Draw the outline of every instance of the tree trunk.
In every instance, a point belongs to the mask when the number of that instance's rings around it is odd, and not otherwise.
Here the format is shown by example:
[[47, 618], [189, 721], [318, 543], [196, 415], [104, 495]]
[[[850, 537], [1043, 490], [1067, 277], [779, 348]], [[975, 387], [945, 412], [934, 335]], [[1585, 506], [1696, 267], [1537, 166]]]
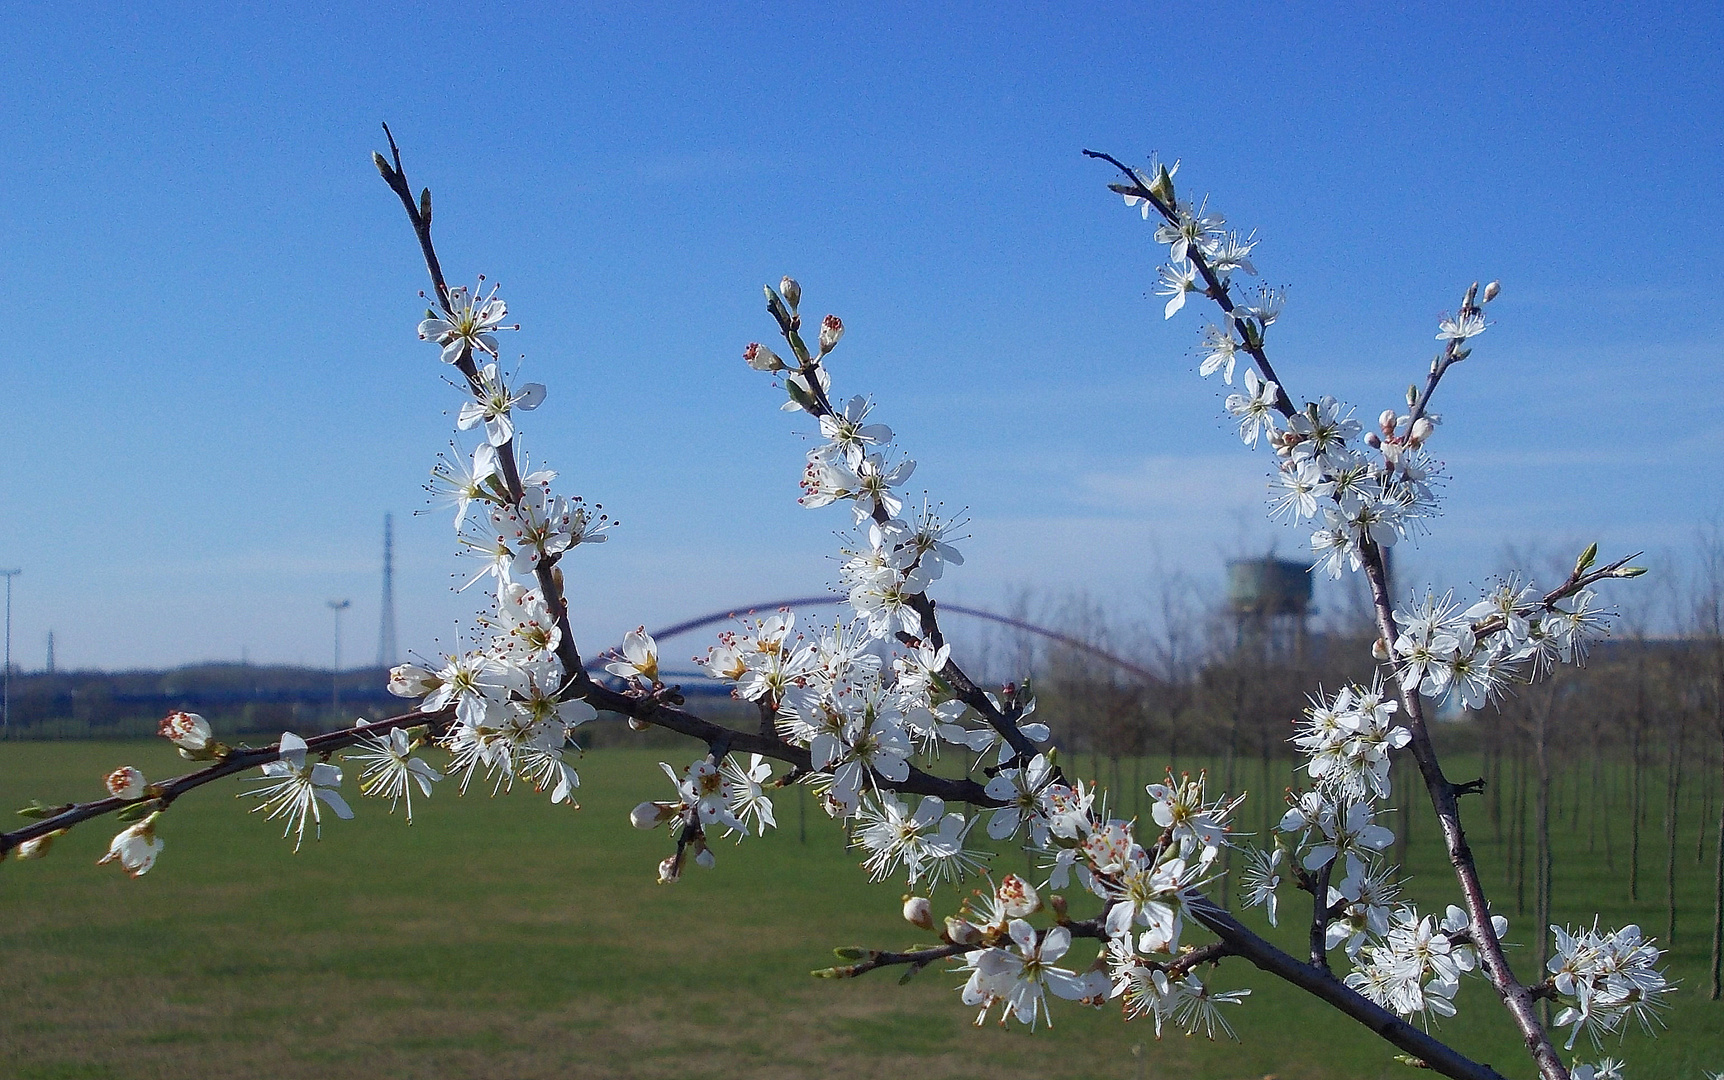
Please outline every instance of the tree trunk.
[[1643, 811], [1643, 783], [1641, 761], [1641, 711], [1638, 702], [1635, 715], [1631, 721], [1630, 734], [1630, 816], [1631, 827], [1630, 850], [1629, 897], [1631, 901], [1638, 901], [1638, 879], [1640, 860], [1640, 828]]
[[1717, 842], [1715, 862], [1715, 903], [1712, 941], [1710, 998], [1715, 1001], [1721, 999], [1721, 963], [1724, 959], [1724, 801], [1721, 801], [1717, 830]]
[[1487, 785], [1489, 815], [1491, 820], [1497, 845], [1501, 847], [1504, 843], [1502, 812], [1502, 751], [1500, 730], [1494, 730], [1487, 740], [1485, 770]]
[[1600, 735], [1601, 721], [1595, 718], [1592, 730], [1591, 752], [1592, 798], [1588, 800], [1588, 856], [1595, 854], [1599, 811], [1599, 803], [1604, 792], [1602, 770], [1602, 758], [1600, 748]]
[[[1551, 938], [1545, 929], [1551, 923], [1551, 855], [1550, 844], [1551, 776], [1549, 764], [1549, 726], [1557, 688], [1554, 679], [1548, 689], [1543, 707], [1538, 710], [1535, 720], [1535, 749], [1537, 772], [1537, 789], [1536, 793], [1535, 918], [1537, 949], [1537, 971], [1545, 970]], [[1547, 999], [1542, 1003], [1545, 1022], [1549, 1026], [1549, 1003]]]
[[1701, 791], [1701, 811], [1697, 833], [1696, 856], [1696, 865], [1703, 864], [1707, 836], [1712, 818], [1712, 802], [1713, 794], [1712, 771], [1709, 767], [1709, 763], [1702, 761], [1700, 777]]
[[1667, 947], [1675, 943], [1677, 912], [1675, 878], [1679, 800], [1679, 792], [1682, 776], [1682, 754], [1686, 716], [1680, 709], [1675, 715], [1675, 729], [1670, 738], [1667, 759], [1667, 787], [1665, 805], [1665, 824], [1667, 854], [1666, 879], [1667, 920], [1665, 942]]
[[1516, 835], [1515, 879], [1517, 917], [1525, 914], [1528, 808], [1527, 803], [1530, 784], [1530, 770], [1525, 747], [1521, 747], [1518, 755], [1519, 775], [1515, 808], [1514, 831]]

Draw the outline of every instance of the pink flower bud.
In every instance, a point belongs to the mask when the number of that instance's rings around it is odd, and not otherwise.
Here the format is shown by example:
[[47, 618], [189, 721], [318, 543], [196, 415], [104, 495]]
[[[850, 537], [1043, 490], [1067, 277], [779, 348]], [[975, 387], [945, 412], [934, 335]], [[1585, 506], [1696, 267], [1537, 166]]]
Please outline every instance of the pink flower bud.
[[111, 772], [105, 779], [105, 784], [111, 796], [124, 800], [133, 801], [143, 797], [147, 781], [141, 771], [131, 766], [125, 766]]
[[1364, 438], [1364, 442], [1373, 449], [1380, 448], [1382, 444], [1382, 438], [1375, 432], [1367, 432]]
[[1390, 656], [1389, 648], [1385, 639], [1379, 637], [1373, 642], [1372, 649], [1372, 657], [1380, 662], [1386, 662]]
[[823, 318], [819, 334], [819, 348], [822, 355], [831, 351], [842, 337], [844, 330], [843, 324], [837, 316], [828, 315]]
[[794, 279], [786, 275], [780, 282], [780, 292], [784, 300], [793, 310], [798, 307], [801, 296], [800, 284]]
[[167, 716], [158, 726], [158, 734], [168, 739], [183, 750], [200, 751], [208, 747], [212, 733], [210, 725], [196, 713], [176, 712]]
[[786, 366], [783, 362], [770, 348], [757, 342], [748, 344], [744, 353], [744, 358], [750, 367], [757, 370], [770, 372], [784, 370]]
[[1428, 418], [1422, 417], [1412, 425], [1409, 435], [1409, 439], [1414, 446], [1418, 446], [1428, 439], [1434, 430], [1434, 426]]
[[1379, 426], [1384, 436], [1394, 437], [1397, 426], [1397, 415], [1394, 409], [1385, 409], [1379, 416]]
[[997, 889], [997, 895], [1006, 914], [1013, 918], [1024, 918], [1040, 909], [1041, 903], [1035, 888], [1016, 874], [1008, 874], [1000, 882]]
[[1485, 288], [1483, 296], [1483, 302], [1488, 303], [1494, 300], [1500, 293], [1500, 281], [1492, 280]]
[[945, 920], [945, 938], [953, 944], [964, 945], [979, 944], [983, 939], [984, 935], [981, 929], [967, 920], [948, 916]]
[[928, 898], [916, 896], [906, 896], [903, 903], [903, 915], [906, 921], [923, 929], [931, 930], [933, 926], [931, 911], [931, 904]]

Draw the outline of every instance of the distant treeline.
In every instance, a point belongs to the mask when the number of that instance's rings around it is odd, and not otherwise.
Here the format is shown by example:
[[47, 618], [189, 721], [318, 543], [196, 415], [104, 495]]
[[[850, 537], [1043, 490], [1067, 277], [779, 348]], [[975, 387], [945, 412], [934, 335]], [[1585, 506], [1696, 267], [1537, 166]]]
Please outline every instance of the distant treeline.
[[[274, 736], [287, 729], [302, 735], [351, 724], [355, 716], [376, 719], [404, 712], [414, 704], [387, 693], [387, 669], [369, 668], [340, 671], [304, 667], [223, 663], [193, 665], [161, 671], [14, 673], [11, 682], [9, 739], [64, 739], [140, 737], [154, 735], [160, 720], [171, 711], [191, 711], [205, 716], [222, 736]], [[594, 729], [579, 740], [586, 746], [599, 741], [639, 744], [633, 733]], [[725, 692], [701, 708], [707, 712], [735, 707]], [[690, 700], [704, 695], [703, 687], [689, 687]]]

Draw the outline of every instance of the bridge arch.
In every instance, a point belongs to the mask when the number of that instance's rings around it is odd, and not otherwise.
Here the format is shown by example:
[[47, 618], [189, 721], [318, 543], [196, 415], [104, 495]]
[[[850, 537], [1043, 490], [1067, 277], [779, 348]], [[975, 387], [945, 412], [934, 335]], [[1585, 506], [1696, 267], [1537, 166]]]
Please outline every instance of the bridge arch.
[[[973, 607], [944, 601], [936, 603], [938, 612], [961, 615], [995, 623], [1033, 634], [1099, 659], [1149, 682], [1160, 682], [1159, 677], [1147, 669], [1129, 660], [1067, 634], [1020, 619]], [[821, 595], [769, 601], [729, 608], [672, 624], [650, 632], [655, 640], [665, 639], [734, 620], [739, 612], [774, 611], [782, 608], [795, 609], [840, 605], [845, 602], [841, 596]], [[595, 658], [586, 664], [589, 671], [603, 668], [603, 658]]]

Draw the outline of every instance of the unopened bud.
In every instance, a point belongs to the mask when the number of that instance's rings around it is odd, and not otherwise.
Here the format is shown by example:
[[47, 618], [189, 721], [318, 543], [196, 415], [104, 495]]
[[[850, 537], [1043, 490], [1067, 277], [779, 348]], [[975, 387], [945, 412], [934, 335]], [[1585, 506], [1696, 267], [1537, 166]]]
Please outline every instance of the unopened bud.
[[647, 801], [639, 804], [631, 810], [629, 817], [632, 825], [638, 829], [649, 830], [664, 822], [674, 815], [674, 811], [662, 803]]
[[183, 751], [197, 752], [205, 750], [209, 745], [212, 732], [209, 724], [198, 713], [176, 712], [167, 716], [158, 726], [158, 734], [168, 739]]
[[1422, 417], [1412, 424], [1409, 434], [1409, 439], [1413, 446], [1419, 446], [1428, 439], [1434, 430], [1434, 426], [1430, 419]]
[[1382, 444], [1382, 438], [1375, 432], [1367, 432], [1364, 438], [1364, 442], [1373, 449], [1380, 448]]
[[1385, 639], [1378, 637], [1373, 643], [1371, 651], [1373, 658], [1381, 662], [1386, 662], [1389, 658], [1389, 649]]
[[1041, 908], [1040, 899], [1034, 887], [1016, 874], [1008, 874], [1000, 882], [997, 889], [997, 895], [1007, 916], [1014, 918], [1025, 918]]
[[648, 730], [651, 725], [645, 721], [635, 717], [629, 717], [627, 720], [627, 725], [631, 730], [639, 732]]
[[788, 276], [781, 278], [780, 293], [785, 301], [793, 311], [799, 306], [801, 295], [800, 285], [796, 280]]
[[793, 326], [793, 318], [783, 301], [770, 285], [763, 286], [768, 310], [779, 323], [782, 328], [788, 329]]
[[61, 829], [21, 842], [16, 849], [17, 857], [21, 860], [42, 858], [46, 856], [55, 838], [64, 834], [65, 830]]
[[1494, 300], [1500, 294], [1500, 281], [1492, 280], [1485, 288], [1483, 295], [1483, 302], [1488, 303]]
[[1397, 423], [1397, 412], [1392, 409], [1384, 409], [1378, 419], [1378, 425], [1384, 436], [1392, 437], [1396, 433]]
[[903, 903], [903, 916], [908, 923], [930, 931], [933, 927], [930, 901], [927, 897], [913, 896], [905, 896]]
[[984, 936], [981, 929], [967, 920], [955, 917], [946, 917], [944, 937], [953, 944], [962, 945], [980, 944]]
[[402, 664], [391, 669], [387, 688], [390, 693], [396, 696], [407, 698], [424, 696], [436, 690], [441, 684], [442, 680], [426, 668], [411, 664]]
[[1057, 922], [1063, 925], [1068, 922], [1067, 903], [1066, 898], [1060, 894], [1051, 894], [1047, 903], [1053, 912]]
[[1418, 387], [1414, 384], [1409, 384], [1406, 397], [1406, 401], [1410, 407], [1418, 402]]
[[842, 337], [844, 330], [842, 322], [836, 315], [826, 315], [822, 321], [819, 334], [819, 348], [822, 355], [831, 351]]
[[143, 796], [147, 782], [141, 771], [131, 766], [125, 766], [111, 772], [105, 779], [105, 784], [111, 796], [128, 801], [137, 800]]
[[658, 868], [658, 884], [673, 884], [680, 878], [680, 860], [675, 856], [670, 856], [661, 861]]
[[1172, 208], [1175, 204], [1175, 192], [1170, 172], [1165, 165], [1158, 165], [1155, 176], [1149, 187], [1150, 192], [1154, 195], [1166, 206]]
[[716, 860], [715, 856], [711, 849], [702, 844], [698, 848], [695, 855], [695, 861], [698, 866], [704, 869], [711, 869], [715, 866]]
[[759, 343], [750, 343], [745, 350], [744, 358], [750, 367], [757, 370], [771, 372], [785, 369], [786, 365], [771, 349]]

